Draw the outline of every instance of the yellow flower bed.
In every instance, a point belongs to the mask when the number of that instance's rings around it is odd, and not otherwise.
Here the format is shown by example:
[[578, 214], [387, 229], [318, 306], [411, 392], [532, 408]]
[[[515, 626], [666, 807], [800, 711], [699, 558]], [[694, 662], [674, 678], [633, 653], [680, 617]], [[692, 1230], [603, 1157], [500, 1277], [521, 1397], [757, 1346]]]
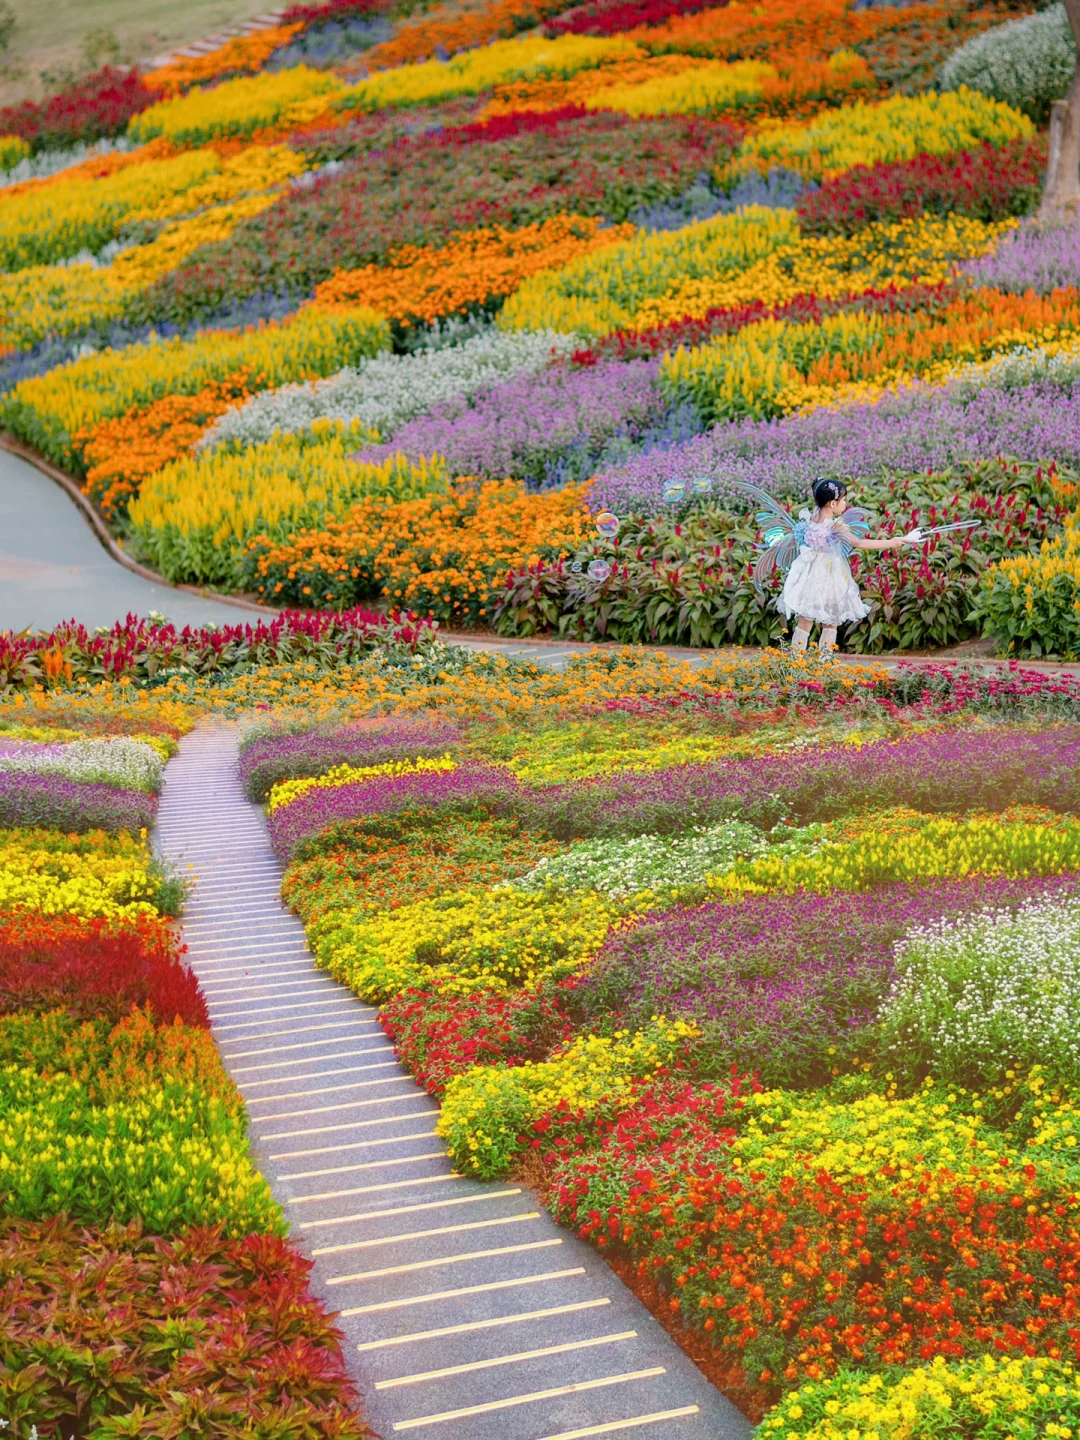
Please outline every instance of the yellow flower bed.
[[765, 123], [742, 143], [733, 171], [766, 170], [772, 166], [783, 166], [814, 180], [832, 177], [854, 166], [906, 160], [921, 154], [950, 154], [987, 142], [997, 145], [1035, 134], [1032, 121], [1007, 105], [961, 86], [957, 91], [911, 97], [899, 95], [876, 104], [860, 102], [821, 114], [809, 122], [790, 124]]
[[0, 912], [22, 907], [47, 915], [73, 914], [85, 919], [101, 916], [119, 918], [158, 913], [150, 900], [158, 893], [159, 882], [150, 872], [145, 837], [137, 838], [125, 834], [109, 835], [94, 831], [80, 836], [61, 836], [54, 832], [25, 829], [0, 831]]
[[312, 789], [332, 789], [377, 776], [388, 777], [422, 773], [444, 773], [457, 769], [456, 763], [448, 755], [441, 757], [397, 760], [369, 766], [355, 766], [345, 763], [334, 767], [321, 776], [286, 780], [273, 785], [267, 803], [268, 814], [277, 810], [292, 803]]
[[808, 293], [827, 298], [918, 282], [934, 286], [950, 278], [957, 262], [982, 256], [1018, 223], [1013, 220], [990, 224], [964, 216], [926, 216], [897, 222], [874, 222], [852, 236], [799, 236], [780, 246], [744, 269], [725, 275], [707, 275], [678, 280], [663, 295], [643, 301], [626, 323], [632, 329], [645, 329], [689, 316], [699, 318], [713, 308], [734, 308], [757, 301], [774, 306]]
[[763, 80], [775, 78], [777, 72], [772, 65], [758, 60], [745, 60], [730, 64], [722, 62], [704, 62], [682, 69], [680, 73], [664, 75], [635, 84], [616, 84], [588, 96], [583, 103], [590, 109], [615, 109], [636, 116], [647, 115], [720, 111], [754, 100], [760, 95]]
[[781, 246], [795, 244], [799, 238], [795, 212], [752, 205], [732, 215], [692, 224], [673, 232], [639, 236], [571, 262], [563, 268], [534, 275], [508, 300], [499, 314], [499, 324], [508, 329], [549, 328], [597, 336], [629, 325], [634, 315], [649, 299], [659, 298], [688, 279], [738, 275]]
[[[68, 727], [48, 725], [22, 725], [15, 723], [5, 723], [0, 728], [0, 740], [8, 739], [32, 742], [38, 744], [68, 743], [88, 739], [87, 731]], [[132, 733], [126, 737], [151, 747], [164, 761], [177, 754], [177, 743], [169, 737], [163, 735]], [[10, 716], [4, 716], [6, 722]]]
[[323, 418], [301, 434], [277, 434], [267, 442], [235, 452], [222, 448], [174, 461], [148, 478], [129, 509], [130, 522], [146, 553], [168, 577], [227, 583], [234, 578], [237, 554], [249, 538], [261, 533], [282, 541], [297, 526], [318, 526], [365, 496], [408, 500], [446, 487], [446, 464], [438, 457], [412, 462], [399, 455], [377, 463], [354, 461], [350, 455], [374, 433], [357, 422], [349, 427]]
[[318, 964], [369, 1002], [380, 1004], [412, 986], [454, 994], [532, 987], [541, 982], [574, 973], [595, 954], [620, 911], [599, 895], [578, 893], [570, 897], [529, 893], [508, 888], [490, 891], [460, 891], [432, 900], [421, 900], [373, 915], [335, 912], [316, 922], [307, 932]]
[[535, 1121], [564, 1105], [588, 1115], [601, 1105], [617, 1107], [630, 1101], [634, 1081], [644, 1079], [673, 1062], [699, 1034], [695, 1025], [682, 1021], [669, 1022], [661, 1015], [644, 1030], [633, 1035], [621, 1030], [609, 1039], [592, 1035], [579, 1037], [552, 1060], [509, 1067], [476, 1066], [452, 1079], [447, 1087], [436, 1129], [444, 1139], [456, 1168], [487, 1179], [505, 1175], [519, 1147], [519, 1138]]
[[76, 333], [87, 326], [121, 318], [128, 299], [170, 271], [202, 245], [229, 237], [241, 222], [274, 204], [275, 195], [257, 195], [212, 208], [199, 215], [167, 226], [153, 241], [120, 254], [108, 267], [89, 263], [35, 267], [0, 277], [0, 344], [25, 349], [49, 336]]
[[144, 163], [132, 164], [100, 179], [80, 175], [20, 194], [0, 203], [0, 268], [14, 270], [71, 256], [84, 249], [96, 250], [113, 238], [122, 224], [135, 214], [182, 194], [221, 170], [221, 159], [211, 150], [199, 150], [167, 158], [150, 158]]
[[29, 144], [20, 136], [5, 134], [0, 136], [0, 170], [10, 170], [22, 160], [28, 157], [31, 152]]
[[302, 154], [285, 145], [266, 146], [251, 145], [222, 161], [220, 171], [179, 195], [171, 196], [129, 216], [132, 221], [155, 221], [171, 219], [203, 207], [221, 204], [251, 193], [266, 191], [303, 172], [308, 166]]
[[644, 58], [645, 51], [622, 36], [599, 38], [567, 34], [554, 40], [534, 35], [516, 39], [500, 40], [478, 49], [463, 51], [444, 61], [433, 60], [404, 65], [392, 70], [376, 72], [344, 92], [334, 101], [339, 108], [374, 110], [387, 106], [405, 106], [428, 103], [461, 95], [474, 94], [518, 80], [548, 76], [569, 76], [611, 61]]
[[785, 1397], [758, 1427], [756, 1440], [879, 1440], [960, 1440], [960, 1436], [989, 1440], [999, 1436], [1022, 1440], [1071, 1440], [1080, 1433], [1080, 1378], [1074, 1366], [1062, 1360], [985, 1354], [977, 1359], [950, 1363], [939, 1355], [932, 1362], [889, 1375], [846, 1372], [827, 1380], [807, 1384]]
[[142, 142], [161, 135], [178, 145], [193, 145], [209, 139], [249, 135], [258, 130], [274, 126], [296, 104], [318, 97], [328, 97], [341, 92], [341, 84], [332, 74], [301, 65], [289, 69], [226, 81], [212, 88], [192, 90], [183, 96], [162, 101], [133, 117], [128, 126], [128, 135]]
[[737, 862], [729, 872], [707, 878], [709, 888], [732, 896], [796, 891], [861, 890], [883, 882], [924, 880], [975, 875], [1053, 875], [1080, 868], [1080, 820], [1017, 809], [999, 816], [931, 817], [905, 811], [877, 813], [830, 825], [827, 838], [812, 853], [788, 857], [768, 854]]
[[327, 311], [309, 305], [282, 322], [270, 322], [242, 330], [200, 332], [190, 339], [152, 340], [117, 351], [105, 350], [19, 383], [0, 400], [0, 422], [62, 464], [79, 466], [70, 438], [80, 429], [171, 394], [196, 394], [212, 382], [246, 368], [268, 389], [294, 381], [327, 375], [389, 346], [389, 331], [384, 319], [365, 307]]

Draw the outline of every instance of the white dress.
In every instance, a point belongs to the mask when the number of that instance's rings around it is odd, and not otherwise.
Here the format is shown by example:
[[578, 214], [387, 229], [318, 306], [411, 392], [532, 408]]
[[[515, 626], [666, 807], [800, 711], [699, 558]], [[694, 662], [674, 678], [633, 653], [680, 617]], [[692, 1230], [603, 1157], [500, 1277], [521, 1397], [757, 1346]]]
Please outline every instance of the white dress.
[[854, 580], [843, 545], [853, 537], [841, 521], [830, 517], [819, 521], [812, 521], [805, 510], [800, 518], [806, 517], [803, 543], [789, 570], [776, 607], [786, 616], [807, 618], [832, 627], [864, 619], [870, 612], [870, 607], [864, 603]]

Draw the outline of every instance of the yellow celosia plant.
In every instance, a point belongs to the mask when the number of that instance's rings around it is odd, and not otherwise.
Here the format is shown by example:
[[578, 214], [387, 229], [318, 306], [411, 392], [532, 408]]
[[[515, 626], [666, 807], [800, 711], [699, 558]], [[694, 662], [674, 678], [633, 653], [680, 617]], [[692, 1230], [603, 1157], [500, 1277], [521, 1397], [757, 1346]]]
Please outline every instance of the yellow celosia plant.
[[731, 170], [741, 171], [783, 166], [815, 181], [834, 176], [854, 166], [910, 159], [919, 154], [947, 154], [965, 150], [984, 142], [998, 145], [1034, 134], [1032, 121], [1008, 105], [963, 87], [953, 92], [933, 92], [913, 97], [898, 95], [876, 104], [861, 102], [824, 113], [803, 124], [764, 124], [744, 141]]
[[196, 89], [182, 96], [162, 101], [133, 117], [128, 126], [128, 133], [134, 140], [145, 141], [161, 135], [177, 145], [190, 145], [221, 137], [244, 136], [274, 125], [296, 104], [317, 97], [330, 97], [342, 91], [341, 83], [330, 73], [300, 65], [280, 71], [226, 81], [213, 87]]
[[476, 94], [500, 84], [533, 77], [566, 76], [612, 61], [643, 58], [645, 52], [623, 36], [599, 37], [568, 35], [555, 39], [532, 35], [521, 38], [497, 41], [478, 49], [463, 51], [446, 61], [434, 60], [400, 66], [392, 70], [376, 72], [338, 96], [335, 103], [342, 108], [373, 110], [387, 106], [405, 106], [437, 101], [457, 95]]

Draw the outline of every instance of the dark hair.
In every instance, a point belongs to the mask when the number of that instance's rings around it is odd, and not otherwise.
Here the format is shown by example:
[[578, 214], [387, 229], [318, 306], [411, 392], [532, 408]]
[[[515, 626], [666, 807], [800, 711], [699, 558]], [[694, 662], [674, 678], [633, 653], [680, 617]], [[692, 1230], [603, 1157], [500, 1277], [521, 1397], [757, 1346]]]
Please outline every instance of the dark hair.
[[822, 478], [815, 481], [812, 488], [812, 492], [815, 503], [819, 509], [832, 501], [840, 498], [847, 494], [847, 487], [840, 481], [834, 479]]

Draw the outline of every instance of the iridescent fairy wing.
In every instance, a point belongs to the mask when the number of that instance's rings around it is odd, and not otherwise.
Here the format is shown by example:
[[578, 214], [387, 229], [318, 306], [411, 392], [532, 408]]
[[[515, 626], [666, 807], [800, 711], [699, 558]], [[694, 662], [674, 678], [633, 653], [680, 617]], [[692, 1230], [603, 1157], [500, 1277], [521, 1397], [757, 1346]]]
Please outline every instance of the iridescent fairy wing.
[[750, 496], [763, 507], [756, 517], [759, 524], [766, 533], [766, 543], [772, 543], [768, 538], [768, 532], [777, 528], [787, 535], [793, 531], [795, 523], [789, 513], [765, 490], [747, 482], [733, 482], [735, 488]]
[[865, 538], [874, 522], [875, 518], [871, 513], [861, 508], [856, 507], [845, 511], [838, 528], [845, 557], [850, 557], [854, 548], [844, 535], [844, 529], [860, 539]]
[[753, 580], [758, 593], [763, 595], [765, 583], [776, 570], [787, 572], [799, 548], [800, 538], [795, 534], [788, 534], [763, 550], [755, 564], [753, 571]]

